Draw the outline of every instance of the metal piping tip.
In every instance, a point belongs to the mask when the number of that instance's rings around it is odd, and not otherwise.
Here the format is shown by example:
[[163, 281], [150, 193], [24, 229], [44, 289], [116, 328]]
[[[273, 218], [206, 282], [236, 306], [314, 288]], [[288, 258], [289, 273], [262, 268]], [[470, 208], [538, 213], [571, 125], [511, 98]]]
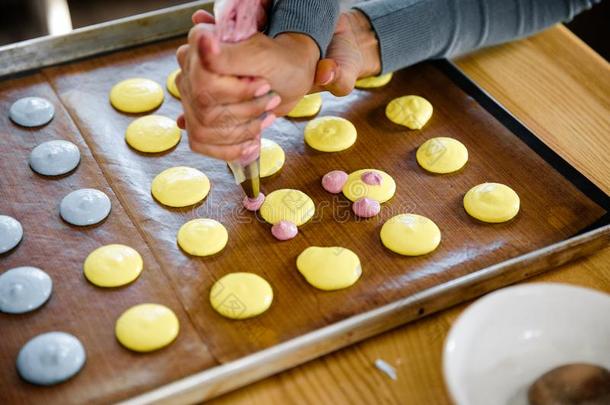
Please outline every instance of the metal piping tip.
[[229, 162], [228, 164], [234, 175], [237, 184], [241, 186], [248, 198], [254, 199], [257, 198], [260, 192], [260, 157], [245, 166], [238, 162]]
[[246, 179], [240, 183], [241, 186], [248, 198], [252, 199], [256, 199], [260, 193], [260, 189], [259, 160], [256, 160], [245, 167], [244, 170], [246, 174]]

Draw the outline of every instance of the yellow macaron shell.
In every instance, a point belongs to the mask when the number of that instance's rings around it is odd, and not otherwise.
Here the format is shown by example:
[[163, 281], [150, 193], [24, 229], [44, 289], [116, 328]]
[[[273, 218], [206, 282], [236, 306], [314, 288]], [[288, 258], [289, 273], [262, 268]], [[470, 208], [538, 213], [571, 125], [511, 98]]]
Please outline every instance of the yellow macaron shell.
[[186, 252], [195, 256], [207, 256], [215, 254], [223, 250], [227, 243], [228, 239], [228, 233], [225, 227], [219, 222], [215, 220], [207, 218], [199, 218], [190, 221], [181, 226], [177, 236], [177, 240], [180, 247]]
[[181, 71], [181, 69], [176, 69], [168, 75], [166, 82], [166, 86], [171, 95], [179, 99], [181, 98], [181, 96], [178, 88], [176, 84], [176, 77]]
[[287, 115], [288, 117], [295, 118], [300, 118], [313, 116], [319, 112], [322, 104], [322, 98], [320, 93], [312, 93], [314, 94], [305, 95]]
[[181, 136], [181, 132], [175, 121], [167, 117], [156, 115], [149, 115], [134, 120], [127, 128], [125, 136], [126, 141], [133, 149], [146, 153], [156, 153], [166, 151], [174, 147], [180, 140]]
[[179, 166], [170, 168], [165, 170], [155, 177], [152, 183], [151, 190], [154, 197], [161, 203], [170, 207], [186, 207], [197, 203], [203, 200], [209, 192], [210, 188], [210, 182], [206, 175], [198, 170], [188, 167]]
[[[342, 191], [346, 198], [354, 202], [355, 201], [361, 198], [367, 198], [375, 200], [381, 203], [385, 202], [392, 198], [396, 190], [396, 184], [393, 178], [383, 171], [375, 169], [362, 169], [354, 172], [350, 173]], [[379, 174], [382, 179], [381, 184], [377, 185], [370, 185], [365, 183], [362, 179], [362, 174], [372, 171]]]
[[115, 325], [115, 334], [119, 342], [128, 349], [139, 352], [148, 352], [160, 349], [168, 345], [175, 340], [179, 332], [179, 323], [178, 319], [172, 310], [162, 305], [146, 303], [134, 306], [125, 311], [118, 319]]
[[164, 99], [164, 95], [163, 90], [159, 84], [151, 80], [143, 78], [133, 78], [119, 82], [111, 89], [110, 96], [110, 102], [117, 110], [129, 113], [140, 113], [150, 111], [160, 106]]
[[275, 142], [266, 138], [262, 138], [261, 141], [260, 164], [260, 177], [268, 177], [278, 172], [283, 166], [285, 162], [285, 153], [281, 147]]
[[356, 129], [352, 123], [344, 118], [331, 116], [319, 117], [310, 121], [305, 127], [304, 136], [305, 142], [312, 148], [324, 152], [336, 152], [345, 150], [352, 146], [355, 142], [357, 138], [357, 133]]
[[381, 240], [384, 246], [398, 254], [410, 256], [417, 256], [429, 253], [436, 249], [440, 243], [441, 239], [441, 232], [437, 225], [431, 220], [426, 217], [414, 214], [400, 214], [387, 220], [382, 227], [380, 233]]
[[110, 244], [98, 248], [89, 254], [86, 259], [83, 266], [85, 278], [93, 284], [100, 287], [116, 287], [125, 285], [130, 283], [139, 276], [143, 268], [143, 261], [141, 255], [134, 249], [128, 246], [119, 244]]
[[389, 83], [393, 76], [393, 73], [389, 73], [382, 75], [378, 76], [374, 76], [360, 79], [356, 81], [355, 86], [356, 88], [365, 89], [372, 88], [376, 88], [384, 86]]
[[420, 129], [426, 124], [433, 114], [433, 108], [431, 103], [422, 97], [414, 95], [409, 95], [394, 99], [386, 106], [386, 115], [388, 119], [397, 124], [405, 126], [411, 129]]
[[484, 183], [471, 188], [464, 197], [463, 202], [466, 212], [473, 217], [484, 222], [493, 223], [499, 223], [508, 221], [515, 217], [519, 211], [520, 207], [520, 199], [516, 192], [506, 185], [498, 183]]
[[468, 152], [466, 148], [462, 143], [455, 139], [447, 137], [437, 137], [429, 139], [420, 146], [416, 153], [416, 158], [419, 165], [424, 169], [432, 173], [441, 174], [451, 173], [459, 170], [465, 165], [468, 160]]
[[256, 274], [243, 272], [226, 274], [214, 284], [210, 292], [210, 302], [213, 308], [220, 314], [225, 317], [233, 319], [244, 319], [253, 317], [259, 315], [267, 310], [270, 306], [273, 300], [273, 291], [269, 283], [264, 279]]
[[298, 226], [302, 225], [311, 219], [315, 212], [315, 206], [313, 200], [306, 194], [298, 190], [292, 189], [280, 189], [272, 192], [267, 196], [259, 211], [262, 218], [267, 222], [273, 225], [283, 220], [291, 222]]
[[360, 277], [362, 272], [360, 260], [354, 252], [346, 248], [340, 247], [315, 247], [311, 246], [304, 250], [297, 258], [297, 267], [299, 271], [305, 278], [309, 284], [319, 289], [328, 291], [346, 288], [354, 284]]

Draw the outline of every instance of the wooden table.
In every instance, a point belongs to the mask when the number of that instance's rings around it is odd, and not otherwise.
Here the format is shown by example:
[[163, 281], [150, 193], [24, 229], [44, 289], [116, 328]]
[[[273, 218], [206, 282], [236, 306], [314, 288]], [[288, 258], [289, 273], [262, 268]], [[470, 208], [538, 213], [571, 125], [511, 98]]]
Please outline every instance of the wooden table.
[[[610, 193], [610, 161], [607, 157], [610, 152], [610, 65], [563, 26], [558, 26], [532, 38], [482, 51], [458, 60], [458, 65], [473, 79], [527, 125], [551, 147], [603, 189], [606, 193]], [[468, 304], [464, 304], [327, 356], [219, 398], [214, 403], [223, 404], [246, 403], [250, 404], [323, 403], [391, 403], [442, 404], [450, 402], [443, 380], [441, 365], [443, 343], [451, 325]], [[610, 247], [595, 255], [562, 267], [531, 280], [533, 282], [558, 282], [580, 285], [610, 292]], [[377, 370], [373, 363], [379, 357], [396, 367], [399, 381], [394, 382]]]

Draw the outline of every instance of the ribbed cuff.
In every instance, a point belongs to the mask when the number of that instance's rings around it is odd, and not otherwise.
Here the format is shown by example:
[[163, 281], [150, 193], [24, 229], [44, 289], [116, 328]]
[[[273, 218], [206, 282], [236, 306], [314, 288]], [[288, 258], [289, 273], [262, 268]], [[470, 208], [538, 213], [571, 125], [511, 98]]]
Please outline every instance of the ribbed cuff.
[[[430, 2], [418, 0], [405, 0], [397, 1], [373, 0], [357, 4], [354, 8], [365, 14], [368, 18], [379, 42], [382, 74], [388, 73], [438, 55], [443, 46], [443, 38], [447, 39], [447, 33], [452, 27], [451, 23], [446, 21], [446, 16], [431, 10]], [[438, 32], [446, 30], [445, 34]]]
[[291, 32], [305, 34], [312, 38], [318, 46], [320, 51], [320, 58], [324, 57], [325, 53], [333, 35], [340, 11], [338, 0], [276, 0], [274, 2], [269, 25], [268, 33], [272, 38], [282, 33]]

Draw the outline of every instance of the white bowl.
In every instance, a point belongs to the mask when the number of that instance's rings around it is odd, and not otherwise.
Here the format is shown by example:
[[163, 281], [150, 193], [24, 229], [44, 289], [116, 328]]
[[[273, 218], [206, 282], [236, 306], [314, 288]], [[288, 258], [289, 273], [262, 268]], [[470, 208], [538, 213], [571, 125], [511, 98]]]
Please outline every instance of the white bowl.
[[459, 405], [518, 405], [527, 404], [527, 389], [540, 376], [551, 369], [568, 363], [583, 362], [610, 368], [610, 295], [586, 288], [550, 283], [532, 283], [502, 289], [484, 296], [466, 309], [453, 325], [445, 342], [443, 357], [444, 378], [454, 401]]

